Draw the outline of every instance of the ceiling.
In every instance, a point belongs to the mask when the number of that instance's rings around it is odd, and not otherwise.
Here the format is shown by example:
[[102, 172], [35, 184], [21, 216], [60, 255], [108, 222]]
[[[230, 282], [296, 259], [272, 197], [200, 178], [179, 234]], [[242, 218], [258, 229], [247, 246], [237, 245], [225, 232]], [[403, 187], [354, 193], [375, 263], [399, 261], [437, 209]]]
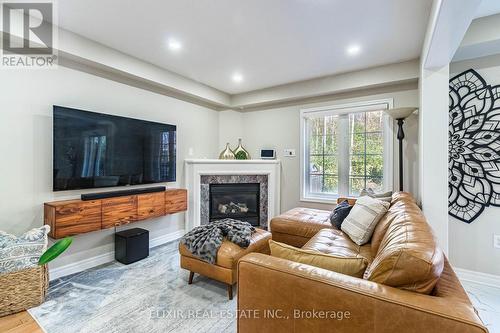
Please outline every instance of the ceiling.
[[[58, 20], [61, 27], [145, 61], [231, 94], [235, 94], [303, 80], [413, 59], [420, 56], [432, 0], [425, 0], [223, 0], [211, 1], [189, 0], [152, 0], [148, 1], [126, 0], [65, 0], [58, 2]], [[177, 40], [183, 47], [175, 52], [168, 48], [168, 38]], [[361, 48], [358, 55], [347, 55], [346, 48], [356, 44]], [[236, 73], [242, 74], [242, 81], [238, 83], [231, 78]]]
[[475, 15], [475, 18], [479, 18], [482, 17], [496, 14], [500, 13], [500, 0], [482, 0], [480, 5]]

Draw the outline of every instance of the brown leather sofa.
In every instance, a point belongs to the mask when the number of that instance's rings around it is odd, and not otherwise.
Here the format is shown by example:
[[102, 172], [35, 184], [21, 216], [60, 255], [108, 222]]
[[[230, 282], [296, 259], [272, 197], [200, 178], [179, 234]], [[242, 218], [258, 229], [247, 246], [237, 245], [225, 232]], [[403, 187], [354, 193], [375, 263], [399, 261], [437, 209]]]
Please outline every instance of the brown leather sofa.
[[253, 332], [427, 332], [487, 332], [453, 270], [437, 245], [431, 230], [411, 195], [401, 192], [394, 195], [389, 210], [378, 224], [369, 244], [358, 246], [341, 231], [333, 228], [328, 219], [330, 212], [303, 208], [296, 208], [272, 220], [270, 224], [273, 240], [308, 249], [343, 256], [364, 256], [369, 264], [362, 279], [307, 265], [267, 255], [253, 253], [245, 256], [238, 262], [238, 333]]

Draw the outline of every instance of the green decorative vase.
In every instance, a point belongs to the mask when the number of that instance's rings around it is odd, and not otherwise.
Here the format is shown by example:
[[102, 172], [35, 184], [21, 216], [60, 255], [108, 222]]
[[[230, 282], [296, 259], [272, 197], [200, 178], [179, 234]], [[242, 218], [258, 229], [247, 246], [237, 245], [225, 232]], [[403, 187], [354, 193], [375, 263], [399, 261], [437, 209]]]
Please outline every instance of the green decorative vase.
[[239, 160], [246, 160], [251, 159], [250, 155], [246, 149], [242, 146], [242, 140], [243, 139], [239, 138], [239, 142], [238, 146], [234, 151], [235, 158]]
[[219, 159], [224, 160], [231, 160], [235, 159], [235, 153], [230, 149], [229, 142], [228, 144], [227, 142], [226, 147], [221, 153], [220, 152]]

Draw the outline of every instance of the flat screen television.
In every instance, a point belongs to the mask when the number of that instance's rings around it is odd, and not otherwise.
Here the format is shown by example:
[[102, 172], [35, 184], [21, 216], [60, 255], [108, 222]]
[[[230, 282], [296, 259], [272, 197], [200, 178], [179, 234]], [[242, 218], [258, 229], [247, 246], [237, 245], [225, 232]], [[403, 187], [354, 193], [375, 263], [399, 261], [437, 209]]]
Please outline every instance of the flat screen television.
[[176, 181], [176, 126], [172, 125], [80, 110], [58, 106], [53, 106], [53, 191], [136, 185], [166, 182]]

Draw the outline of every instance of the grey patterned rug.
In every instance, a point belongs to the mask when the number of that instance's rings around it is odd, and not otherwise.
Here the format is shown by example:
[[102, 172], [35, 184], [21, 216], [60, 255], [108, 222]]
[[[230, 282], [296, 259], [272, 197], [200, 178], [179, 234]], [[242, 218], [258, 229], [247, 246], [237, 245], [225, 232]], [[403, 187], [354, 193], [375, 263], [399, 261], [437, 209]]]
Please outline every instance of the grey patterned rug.
[[51, 282], [46, 303], [29, 311], [47, 333], [98, 332], [106, 333], [121, 332], [236, 332], [236, 298], [228, 301], [226, 288], [224, 284], [196, 275], [192, 285], [187, 285], [189, 273], [179, 267], [178, 241], [175, 241], [152, 249], [148, 258], [130, 265], [123, 265], [116, 262], [104, 265], [70, 276], [59, 279]]

